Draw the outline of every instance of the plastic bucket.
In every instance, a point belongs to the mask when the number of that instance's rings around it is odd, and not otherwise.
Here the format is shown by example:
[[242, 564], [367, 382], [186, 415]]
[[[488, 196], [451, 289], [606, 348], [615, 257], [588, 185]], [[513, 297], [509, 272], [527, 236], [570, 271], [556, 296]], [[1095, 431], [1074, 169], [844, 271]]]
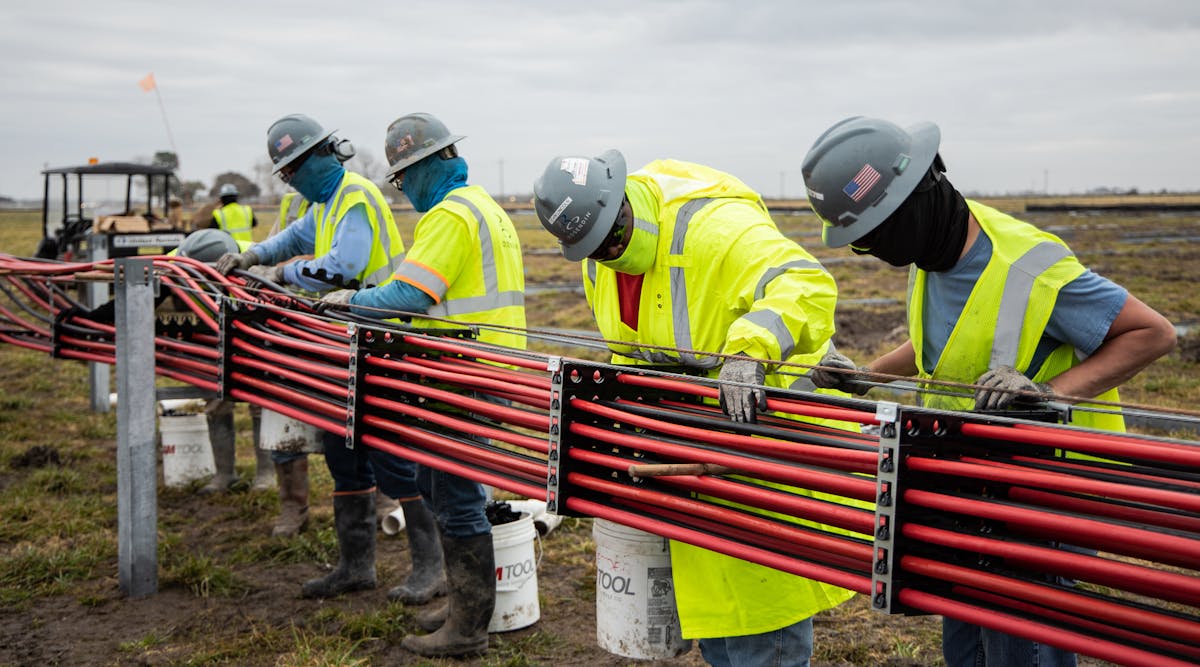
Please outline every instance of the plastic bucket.
[[537, 562], [535, 555], [534, 542], [538, 534], [531, 517], [528, 513], [522, 513], [521, 518], [513, 522], [492, 526], [492, 533], [496, 578], [496, 600], [494, 612], [489, 623], [488, 632], [502, 632], [525, 628], [540, 619], [540, 607], [538, 599]]
[[666, 538], [602, 519], [594, 519], [593, 536], [596, 544], [597, 592], [596, 604], [597, 640], [600, 647], [613, 654], [636, 659], [662, 659], [675, 657], [690, 650], [692, 642], [682, 638], [674, 595], [669, 544]]
[[261, 415], [260, 438], [260, 446], [263, 450], [296, 453], [318, 453], [323, 451], [321, 432], [317, 427], [286, 416], [273, 410], [263, 409]]
[[183, 415], [161, 415], [159, 426], [161, 437], [164, 484], [168, 487], [183, 487], [193, 481], [212, 476], [216, 471], [210, 442], [206, 416], [202, 414], [185, 414]]

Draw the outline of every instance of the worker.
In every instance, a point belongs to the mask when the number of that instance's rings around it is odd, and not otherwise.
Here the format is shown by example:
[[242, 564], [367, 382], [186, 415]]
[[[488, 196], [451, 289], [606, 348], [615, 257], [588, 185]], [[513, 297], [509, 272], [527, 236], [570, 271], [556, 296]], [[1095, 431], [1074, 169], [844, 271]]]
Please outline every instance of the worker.
[[[311, 203], [303, 215], [276, 235], [239, 253], [223, 255], [215, 268], [226, 276], [237, 268], [271, 284], [295, 286], [317, 294], [344, 285], [380, 285], [389, 283], [403, 256], [404, 247], [390, 208], [376, 185], [364, 177], [343, 167], [342, 158], [352, 153], [352, 146], [304, 114], [292, 114], [275, 121], [267, 132], [267, 150], [276, 174]], [[342, 436], [323, 433], [324, 456], [334, 481], [334, 518], [339, 550], [339, 563], [329, 575], [306, 582], [301, 589], [303, 597], [322, 598], [375, 587], [376, 483], [390, 498], [416, 494], [415, 472], [408, 466], [394, 464], [397, 458], [381, 456], [368, 462], [361, 449], [346, 449]], [[299, 255], [314, 255], [310, 258], [281, 263]]]
[[[448, 321], [412, 317], [412, 326], [444, 328], [456, 322], [479, 324], [478, 340], [523, 350], [526, 341], [522, 333], [487, 326], [525, 328], [523, 263], [519, 238], [509, 217], [481, 186], [468, 185], [468, 166], [455, 144], [464, 137], [451, 134], [443, 122], [428, 113], [414, 113], [396, 119], [388, 128], [385, 145], [390, 181], [407, 196], [416, 211], [422, 214], [414, 230], [413, 245], [391, 283], [374, 289], [334, 292], [324, 297], [327, 303], [352, 308], [360, 314], [383, 318], [385, 310], [428, 314]], [[449, 580], [448, 601], [419, 614], [418, 623], [432, 634], [404, 637], [402, 646], [424, 656], [462, 655], [486, 651], [488, 644], [487, 628], [495, 606], [495, 574], [491, 526], [485, 514], [486, 489], [479, 483], [422, 465], [417, 467], [421, 496], [401, 499], [413, 551], [414, 569], [405, 587], [418, 589]], [[421, 518], [421, 530], [414, 531], [415, 519], [427, 515], [426, 506], [434, 508], [437, 526]], [[402, 591], [394, 589], [391, 598]]]
[[183, 218], [182, 200], [176, 196], [170, 196], [168, 200], [167, 221], [172, 231], [186, 231], [184, 217]]
[[250, 206], [238, 203], [239, 191], [234, 183], [223, 183], [219, 189], [220, 205], [213, 210], [212, 215], [215, 227], [228, 233], [238, 242], [252, 242], [252, 228], [258, 225]]
[[[675, 365], [704, 372], [718, 380], [721, 406], [734, 422], [753, 422], [765, 401], [764, 387], [812, 389], [801, 367], [767, 367], [769, 360], [812, 365], [825, 353], [833, 333], [836, 287], [832, 277], [807, 251], [780, 233], [759, 195], [734, 176], [701, 165], [673, 160], [658, 160], [629, 175], [622, 153], [612, 149], [596, 157], [554, 157], [534, 185], [534, 208], [543, 227], [558, 239], [566, 260], [581, 261], [585, 293], [601, 334], [613, 352], [612, 363], [632, 365]], [[698, 639], [704, 659], [712, 665], [778, 664], [807, 665], [812, 653], [812, 616], [848, 600], [853, 592], [673, 540], [669, 546], [682, 637]], [[848, 504], [852, 502], [811, 491], [794, 491]]]
[[[817, 139], [803, 161], [802, 170], [810, 202], [823, 223], [822, 241], [829, 247], [849, 246], [857, 254], [870, 254], [896, 267], [911, 266], [908, 302], [909, 340], [860, 369], [841, 353], [832, 352], [820, 364], [849, 371], [824, 370], [811, 374], [816, 385], [866, 393], [861, 372], [924, 378], [977, 385], [975, 391], [944, 389], [922, 396], [925, 406], [954, 410], [1000, 410], [1025, 401], [1073, 396], [1119, 401], [1116, 387], [1174, 347], [1175, 331], [1166, 319], [1118, 285], [1086, 269], [1058, 237], [961, 195], [945, 175], [946, 167], [939, 153], [940, 129], [930, 122], [904, 128], [885, 120], [853, 116], [834, 125]], [[1074, 653], [946, 617], [943, 624], [943, 649], [946, 665], [1076, 665]], [[1075, 410], [1072, 424], [1123, 432], [1122, 416]]]

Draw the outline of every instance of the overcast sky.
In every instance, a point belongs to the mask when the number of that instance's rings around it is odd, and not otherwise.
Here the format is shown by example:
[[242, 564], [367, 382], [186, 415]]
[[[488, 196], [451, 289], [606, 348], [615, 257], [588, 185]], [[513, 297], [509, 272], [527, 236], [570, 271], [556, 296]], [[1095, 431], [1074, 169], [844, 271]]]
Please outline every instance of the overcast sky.
[[[904, 125], [933, 120], [943, 131], [941, 150], [956, 186], [968, 192], [1026, 191], [1079, 192], [1096, 187], [1200, 191], [1200, 3], [1193, 0], [1007, 0], [1003, 2], [634, 0], [626, 2], [502, 2], [491, 0], [420, 2], [162, 2], [43, 0], [5, 3], [0, 12], [0, 196], [41, 197], [41, 168], [151, 156], [170, 147], [168, 125], [181, 161], [180, 177], [206, 183], [225, 170], [250, 175], [265, 158], [265, 130], [288, 112], [307, 113], [382, 163], [385, 128], [395, 117], [418, 110], [434, 113], [465, 138], [459, 148], [471, 167], [471, 180], [495, 193], [530, 192], [532, 182], [554, 155], [623, 150], [632, 168], [662, 156], [701, 162], [734, 173], [767, 196], [804, 196], [799, 166], [813, 140], [829, 125], [849, 115], [879, 116]], [[165, 123], [155, 92], [144, 92], [137, 83], [153, 71], [167, 118]]]

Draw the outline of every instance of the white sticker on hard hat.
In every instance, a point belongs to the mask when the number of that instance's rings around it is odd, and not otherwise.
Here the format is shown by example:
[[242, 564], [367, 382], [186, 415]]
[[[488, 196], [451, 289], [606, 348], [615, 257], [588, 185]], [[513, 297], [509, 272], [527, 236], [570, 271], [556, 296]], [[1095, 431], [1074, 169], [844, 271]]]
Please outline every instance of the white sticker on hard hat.
[[573, 183], [577, 185], [586, 185], [589, 162], [588, 158], [563, 158], [560, 165], [560, 169], [571, 174]]
[[547, 224], [552, 225], [561, 215], [564, 211], [572, 202], [572, 198], [568, 196], [564, 200], [548, 219]]
[[813, 190], [810, 188], [806, 188], [807, 194], [810, 199], [815, 199], [822, 202], [825, 198], [823, 194]]

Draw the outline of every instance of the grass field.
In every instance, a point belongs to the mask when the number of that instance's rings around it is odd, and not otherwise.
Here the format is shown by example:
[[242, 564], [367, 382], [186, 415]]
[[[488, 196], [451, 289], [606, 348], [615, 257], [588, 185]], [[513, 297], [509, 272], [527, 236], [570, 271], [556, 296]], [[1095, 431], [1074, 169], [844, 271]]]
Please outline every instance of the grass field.
[[[385, 592], [408, 572], [405, 539], [381, 537], [378, 558], [380, 589], [322, 602], [298, 600], [299, 584], [337, 557], [328, 497], [332, 485], [320, 459], [313, 459], [313, 528], [295, 539], [280, 540], [267, 537], [278, 503], [273, 492], [240, 491], [202, 499], [187, 489], [159, 492], [159, 594], [143, 600], [125, 600], [117, 590], [115, 417], [88, 411], [85, 366], [0, 344], [0, 665], [508, 665], [619, 665], [629, 663], [595, 647], [593, 544], [589, 520], [570, 519], [541, 543], [545, 550], [539, 571], [542, 620], [531, 628], [492, 637], [492, 651], [474, 660], [419, 660], [399, 648], [399, 638], [415, 628], [412, 610], [386, 602]], [[1200, 236], [1200, 214], [1180, 213], [1036, 213], [1024, 217], [1063, 236], [1087, 265], [1124, 285], [1177, 324], [1200, 324], [1200, 292], [1194, 288], [1200, 249], [1192, 238]], [[838, 312], [840, 348], [862, 361], [900, 342], [906, 272], [876, 262], [845, 261], [851, 253], [820, 247], [817, 223], [811, 215], [779, 215], [780, 228], [826, 262], [838, 282], [843, 303]], [[860, 598], [817, 618], [816, 665], [940, 665], [938, 619], [887, 617], [871, 612]], [[1125, 385], [1125, 401], [1191, 409], [1200, 397], [1200, 344], [1189, 334], [1177, 350]], [[556, 255], [529, 253], [555, 247], [532, 215], [514, 215], [527, 256], [527, 280], [540, 283], [578, 281], [578, 267]], [[591, 318], [581, 296], [567, 292], [532, 295], [528, 301], [530, 327], [592, 328]], [[41, 235], [38, 213], [0, 211], [0, 252], [30, 255]], [[253, 473], [248, 417], [239, 410], [239, 472], [247, 481]], [[666, 664], [703, 664], [697, 650]], [[411, 238], [412, 213], [397, 218], [406, 239]]]

